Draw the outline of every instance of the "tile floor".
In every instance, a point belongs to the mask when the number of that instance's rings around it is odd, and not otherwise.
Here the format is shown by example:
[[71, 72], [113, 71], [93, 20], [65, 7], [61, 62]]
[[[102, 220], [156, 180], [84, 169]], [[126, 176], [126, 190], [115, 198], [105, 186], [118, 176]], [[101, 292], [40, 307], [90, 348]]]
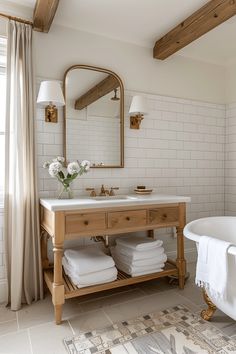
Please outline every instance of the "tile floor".
[[[177, 286], [173, 285], [169, 285], [166, 279], [152, 281], [124, 288], [86, 296], [86, 297], [67, 300], [63, 309], [63, 323], [57, 327], [53, 321], [53, 308], [50, 295], [48, 294], [45, 299], [30, 306], [24, 306], [19, 312], [13, 312], [7, 309], [2, 305], [0, 308], [0, 354], [65, 354], [66, 352], [62, 340], [66, 337], [70, 337], [74, 334], [86, 330], [86, 331], [107, 326], [115, 322], [135, 317], [139, 315], [148, 313], [152, 311], [156, 311], [179, 304], [183, 304], [189, 307], [193, 311], [199, 311], [205, 306], [201, 296], [201, 292], [194, 284], [194, 276], [195, 264], [189, 264], [188, 266], [191, 276], [186, 285], [184, 290], [179, 290]], [[231, 319], [219, 311], [217, 311], [213, 319], [212, 323], [223, 330], [226, 335], [233, 336], [236, 340], [236, 322]]]

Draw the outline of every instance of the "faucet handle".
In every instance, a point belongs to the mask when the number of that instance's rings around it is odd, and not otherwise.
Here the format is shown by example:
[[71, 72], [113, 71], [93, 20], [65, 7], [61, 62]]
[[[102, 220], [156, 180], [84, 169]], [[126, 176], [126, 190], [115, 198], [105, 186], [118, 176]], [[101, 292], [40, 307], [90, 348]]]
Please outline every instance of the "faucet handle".
[[86, 191], [90, 191], [90, 196], [92, 197], [96, 197], [96, 195], [95, 188], [86, 188]]
[[114, 190], [119, 190], [119, 187], [111, 187], [109, 194], [110, 196], [114, 196], [115, 195]]

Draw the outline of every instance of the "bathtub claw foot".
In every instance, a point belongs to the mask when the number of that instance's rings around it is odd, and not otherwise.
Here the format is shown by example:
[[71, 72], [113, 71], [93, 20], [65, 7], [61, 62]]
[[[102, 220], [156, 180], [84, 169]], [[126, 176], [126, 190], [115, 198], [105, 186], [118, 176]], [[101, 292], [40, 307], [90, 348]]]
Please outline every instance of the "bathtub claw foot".
[[208, 309], [204, 310], [203, 311], [202, 309], [201, 316], [204, 320], [209, 321], [212, 317], [217, 309], [213, 302], [211, 301], [205, 290], [203, 290], [203, 297], [205, 301], [208, 306]]

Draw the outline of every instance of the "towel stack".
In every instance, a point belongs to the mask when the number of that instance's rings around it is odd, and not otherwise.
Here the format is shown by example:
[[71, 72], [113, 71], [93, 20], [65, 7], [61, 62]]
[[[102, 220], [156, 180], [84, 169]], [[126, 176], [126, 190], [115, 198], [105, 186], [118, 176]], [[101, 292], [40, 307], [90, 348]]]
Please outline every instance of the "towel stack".
[[64, 269], [65, 273], [69, 276], [74, 284], [79, 288], [105, 283], [113, 281], [117, 279], [117, 270], [115, 266], [114, 260], [97, 247], [93, 246], [91, 247], [86, 247], [74, 249], [69, 249], [65, 250], [64, 255], [62, 262]]
[[167, 257], [162, 246], [163, 242], [160, 240], [154, 240], [146, 237], [130, 236], [116, 239], [116, 246], [110, 249], [117, 268], [133, 277], [162, 271], [164, 267]]

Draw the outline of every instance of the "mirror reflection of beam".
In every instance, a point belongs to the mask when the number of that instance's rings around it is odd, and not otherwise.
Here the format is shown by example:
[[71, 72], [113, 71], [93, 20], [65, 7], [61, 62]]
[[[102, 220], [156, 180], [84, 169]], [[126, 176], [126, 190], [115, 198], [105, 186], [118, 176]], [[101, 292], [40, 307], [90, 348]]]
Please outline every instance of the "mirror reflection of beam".
[[74, 108], [78, 110], [82, 110], [83, 109], [100, 98], [104, 96], [115, 89], [119, 87], [119, 83], [117, 79], [112, 75], [108, 75], [108, 76], [84, 94], [75, 101], [75, 105]]

